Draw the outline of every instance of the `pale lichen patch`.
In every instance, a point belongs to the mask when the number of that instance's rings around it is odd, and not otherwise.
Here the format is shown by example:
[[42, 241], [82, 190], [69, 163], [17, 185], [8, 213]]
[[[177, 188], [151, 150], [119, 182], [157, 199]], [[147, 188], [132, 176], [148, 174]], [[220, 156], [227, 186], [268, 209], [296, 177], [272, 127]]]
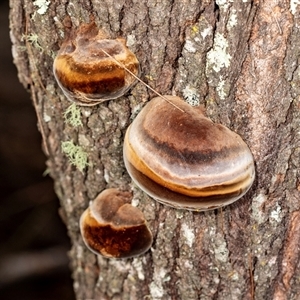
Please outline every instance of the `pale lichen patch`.
[[44, 111], [43, 118], [46, 123], [50, 122], [52, 118], [50, 117], [52, 116], [50, 116], [45, 112]]
[[106, 169], [104, 169], [104, 179], [108, 184], [110, 181], [109, 171]]
[[214, 40], [214, 44], [213, 49], [208, 52], [207, 57], [207, 61], [206, 68], [213, 68], [214, 72], [218, 72], [224, 67], [229, 67], [230, 65], [231, 59], [231, 55], [227, 52], [228, 48], [228, 42], [222, 33], [217, 33]]
[[184, 49], [190, 53], [195, 53], [197, 50], [193, 42], [194, 41], [188, 40], [187, 40], [184, 46]]
[[297, 12], [297, 6], [300, 5], [300, 0], [291, 0], [290, 3], [290, 9], [292, 14], [295, 15]]
[[278, 204], [272, 212], [271, 210], [270, 217], [270, 222], [273, 223], [279, 223], [281, 220], [282, 219], [281, 214], [281, 208]]
[[262, 206], [265, 201], [266, 201], [266, 197], [265, 194], [261, 193], [260, 193], [255, 197], [253, 198], [252, 205], [252, 218], [259, 224], [263, 223], [264, 222], [266, 217], [262, 210]]
[[204, 40], [207, 36], [211, 35], [212, 31], [212, 27], [211, 26], [206, 28], [201, 32], [201, 35], [203, 39]]
[[192, 106], [199, 106], [200, 102], [200, 97], [199, 93], [197, 89], [189, 85], [187, 85], [183, 90], [183, 96], [187, 103], [191, 105]]
[[163, 295], [164, 295], [164, 291], [162, 285], [160, 283], [152, 282], [151, 282], [149, 286], [150, 292], [150, 294], [152, 298], [150, 299], [157, 300], [162, 299]]
[[214, 254], [217, 261], [224, 263], [228, 261], [228, 257], [229, 253], [227, 246], [227, 245], [224, 239], [220, 238], [217, 238], [215, 242]]
[[271, 267], [273, 267], [277, 261], [277, 256], [274, 256], [270, 258], [267, 264]]
[[227, 94], [225, 91], [225, 83], [226, 83], [222, 76], [220, 76], [220, 80], [216, 88], [216, 90], [221, 100], [224, 100], [226, 98]]
[[134, 258], [132, 262], [132, 265], [135, 269], [137, 273], [138, 278], [141, 280], [145, 280], [145, 278], [143, 266], [141, 258]]
[[161, 268], [155, 270], [153, 278], [154, 278], [154, 281], [150, 283], [149, 287], [150, 291], [150, 294], [153, 300], [155, 300], [164, 299], [162, 298], [165, 294], [164, 289], [162, 283], [170, 280], [170, 276], [167, 275], [167, 271], [163, 268]]
[[136, 39], [135, 35], [131, 34], [127, 36], [126, 43], [127, 47], [131, 47], [135, 45], [136, 43]]
[[187, 245], [191, 248], [194, 242], [195, 237], [194, 230], [188, 226], [188, 225], [184, 223], [181, 228], [183, 233], [183, 236]]
[[51, 2], [47, 0], [37, 0], [33, 2], [34, 5], [38, 7], [37, 12], [38, 14], [43, 15], [47, 12], [48, 8], [48, 7]]
[[182, 219], [184, 217], [184, 213], [183, 210], [176, 210], [175, 215], [176, 213], [176, 218], [178, 219]]
[[222, 8], [226, 11], [228, 8], [231, 2], [232, 4], [233, 2], [233, 0], [217, 0], [216, 2], [220, 8]]
[[228, 28], [230, 29], [235, 26], [237, 25], [237, 17], [236, 10], [234, 9], [232, 9], [228, 22]]

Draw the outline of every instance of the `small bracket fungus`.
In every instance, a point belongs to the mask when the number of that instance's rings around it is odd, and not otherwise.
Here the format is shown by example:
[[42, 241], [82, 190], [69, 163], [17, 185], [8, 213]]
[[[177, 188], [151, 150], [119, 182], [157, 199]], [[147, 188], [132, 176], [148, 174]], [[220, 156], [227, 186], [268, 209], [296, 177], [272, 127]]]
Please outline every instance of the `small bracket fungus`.
[[81, 234], [86, 245], [93, 253], [109, 258], [127, 258], [137, 256], [145, 252], [151, 247], [153, 239], [152, 234], [149, 228], [142, 212], [137, 208], [132, 206], [130, 203], [133, 195], [129, 192], [122, 192], [115, 189], [106, 189], [97, 196], [97, 197], [84, 212], [80, 219], [80, 226]]
[[177, 96], [164, 96], [171, 102], [184, 111], [184, 113], [159, 97], [152, 99], [142, 110], [127, 130], [124, 143], [124, 161], [128, 172], [137, 185], [149, 195], [162, 203], [178, 208], [200, 211], [218, 208], [230, 204], [243, 196], [253, 183], [255, 172], [253, 158], [249, 149], [241, 137], [224, 126], [213, 122], [205, 116], [200, 108], [192, 107]]
[[126, 68], [135, 75], [139, 75], [139, 63], [135, 55], [127, 48], [125, 40], [120, 38], [116, 39], [108, 39], [102, 32], [98, 30], [97, 26], [93, 20], [91, 23], [82, 25], [76, 30], [72, 31], [63, 43], [54, 61], [53, 68], [54, 75], [60, 87], [68, 99], [80, 105], [91, 106], [95, 105], [107, 100], [115, 99], [124, 95], [131, 87], [136, 82], [136, 78], [124, 69]]

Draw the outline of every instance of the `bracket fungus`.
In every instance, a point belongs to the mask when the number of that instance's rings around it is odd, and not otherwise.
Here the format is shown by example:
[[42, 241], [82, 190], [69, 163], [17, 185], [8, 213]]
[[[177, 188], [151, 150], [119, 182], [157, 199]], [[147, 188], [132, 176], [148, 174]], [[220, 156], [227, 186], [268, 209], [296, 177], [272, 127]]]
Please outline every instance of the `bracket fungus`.
[[153, 98], [142, 110], [127, 130], [124, 143], [124, 160], [127, 171], [137, 185], [146, 193], [161, 203], [177, 208], [199, 211], [214, 209], [227, 205], [241, 198], [248, 190], [254, 181], [255, 171], [253, 157], [248, 147], [241, 137], [223, 125], [215, 124], [203, 114], [203, 110], [191, 106], [178, 97], [172, 96], [164, 96], [171, 102], [184, 111], [184, 113], [159, 97]]
[[68, 99], [77, 104], [87, 106], [92, 106], [107, 100], [119, 98], [126, 93], [136, 81], [135, 77], [125, 70], [126, 68], [135, 75], [139, 75], [139, 63], [135, 55], [127, 48], [125, 39], [120, 38], [114, 39], [108, 39], [103, 32], [100, 31], [93, 20], [88, 24], [83, 24], [77, 29], [72, 31], [62, 44], [53, 64], [53, 69], [54, 75], [58, 84]]
[[137, 256], [145, 252], [151, 247], [153, 239], [152, 234], [149, 228], [142, 212], [137, 208], [132, 206], [130, 203], [132, 196], [131, 192], [122, 192], [112, 188], [102, 191], [83, 213], [80, 219], [80, 229], [83, 240], [87, 247], [94, 253], [109, 258], [127, 258]]

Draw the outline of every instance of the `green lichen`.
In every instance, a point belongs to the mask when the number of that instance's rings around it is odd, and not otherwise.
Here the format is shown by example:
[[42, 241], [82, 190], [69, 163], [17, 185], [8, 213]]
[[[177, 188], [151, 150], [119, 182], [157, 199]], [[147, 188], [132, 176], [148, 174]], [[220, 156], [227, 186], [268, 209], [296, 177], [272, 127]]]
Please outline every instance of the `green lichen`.
[[22, 40], [25, 41], [29, 42], [31, 45], [42, 52], [44, 51], [43, 47], [40, 44], [38, 40], [39, 39], [37, 34], [33, 33], [32, 33], [28, 35], [23, 34], [22, 36]]
[[69, 124], [74, 127], [82, 126], [83, 125], [81, 119], [81, 112], [79, 107], [74, 103], [68, 107], [64, 113], [65, 122], [68, 124]]
[[65, 141], [61, 143], [62, 150], [64, 154], [65, 153], [69, 160], [71, 164], [75, 166], [79, 171], [83, 173], [83, 171], [86, 167], [90, 165], [88, 162], [88, 156], [87, 154], [82, 147], [74, 144], [73, 141]]
[[46, 169], [43, 173], [42, 175], [45, 177], [50, 174], [50, 170], [51, 169], [47, 168]]

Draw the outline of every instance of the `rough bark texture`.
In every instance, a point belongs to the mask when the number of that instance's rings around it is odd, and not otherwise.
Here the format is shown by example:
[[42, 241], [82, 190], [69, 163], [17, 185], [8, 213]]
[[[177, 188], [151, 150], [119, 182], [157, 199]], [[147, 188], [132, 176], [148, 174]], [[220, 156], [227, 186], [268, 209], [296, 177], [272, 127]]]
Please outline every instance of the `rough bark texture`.
[[[300, 70], [298, 65], [300, 56], [300, 6], [294, 1], [185, 1], [176, 0], [120, 1], [44, 1], [46, 10], [39, 9], [37, 2], [11, 0], [11, 32], [14, 59], [18, 69], [20, 81], [31, 91], [44, 140], [44, 149], [48, 156], [49, 171], [55, 182], [55, 189], [61, 201], [62, 211], [73, 246], [70, 252], [75, 291], [79, 299], [300, 299], [300, 274], [299, 257], [300, 235], [300, 191], [299, 172], [300, 148], [299, 122], [300, 118]], [[255, 158], [257, 175], [253, 187], [244, 198], [224, 209], [201, 213], [177, 210], [157, 203], [132, 185], [122, 160], [122, 146], [125, 130], [137, 113], [154, 94], [138, 83], [125, 97], [90, 108], [81, 108], [83, 127], [76, 128], [65, 124], [63, 114], [70, 104], [56, 84], [52, 71], [53, 58], [63, 38], [63, 20], [69, 14], [75, 27], [88, 20], [91, 13], [95, 14], [96, 22], [114, 37], [124, 37], [141, 62], [141, 78], [164, 95], [174, 93], [190, 100], [199, 99], [212, 119], [229, 127], [240, 134], [250, 147]], [[139, 202], [138, 206], [144, 213], [154, 234], [154, 243], [151, 251], [138, 258], [123, 260], [111, 260], [97, 257], [86, 249], [79, 234], [78, 219], [90, 200], [106, 187], [133, 188], [135, 197]], [[61, 142], [69, 140], [82, 146], [88, 154], [91, 165], [82, 173], [71, 165], [61, 149]], [[26, 42], [22, 35], [36, 37], [36, 42]]]

